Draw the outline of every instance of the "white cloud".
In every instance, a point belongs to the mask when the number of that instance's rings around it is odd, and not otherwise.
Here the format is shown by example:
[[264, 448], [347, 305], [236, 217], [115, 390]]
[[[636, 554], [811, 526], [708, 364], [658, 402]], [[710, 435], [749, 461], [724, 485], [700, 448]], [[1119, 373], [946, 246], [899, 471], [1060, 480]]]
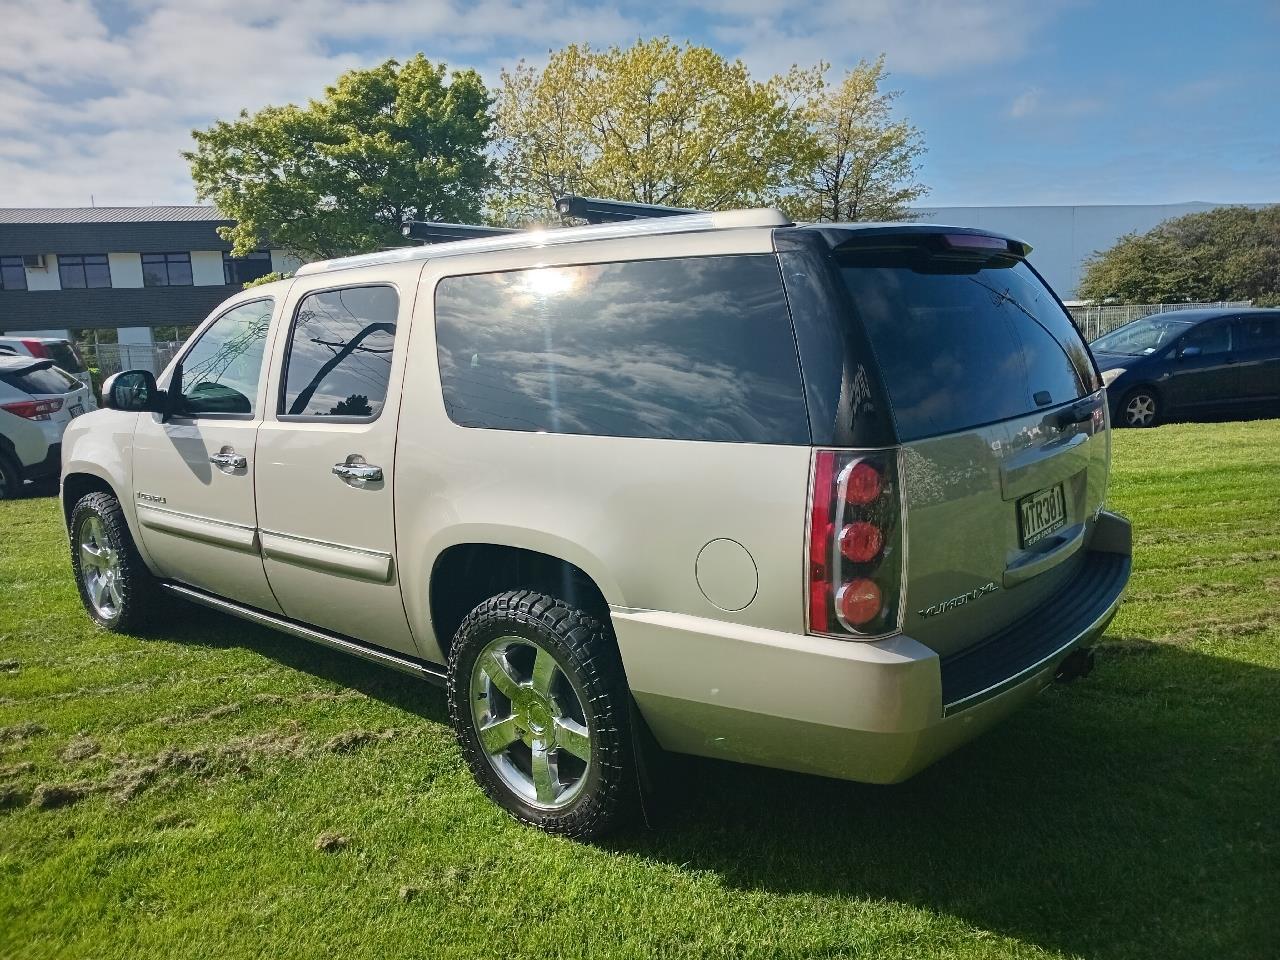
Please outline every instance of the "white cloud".
[[344, 70], [422, 51], [434, 59], [480, 69], [488, 81], [523, 55], [542, 63], [547, 50], [572, 41], [606, 45], [667, 32], [693, 22], [705, 23], [704, 38], [764, 73], [825, 58], [841, 68], [884, 51], [895, 74], [938, 75], [1021, 57], [1060, 0], [1031, 5], [1005, 0], [959, 3], [942, 0], [702, 0], [677, 0], [668, 6], [603, 6], [589, 0], [301, 0], [272, 5], [248, 5], [236, 0], [6, 0], [0, 41], [0, 137], [9, 143], [0, 153], [0, 205], [83, 204], [92, 192], [98, 203], [190, 202], [194, 199], [182, 150], [190, 148], [190, 130], [270, 103], [301, 102], [316, 96]]

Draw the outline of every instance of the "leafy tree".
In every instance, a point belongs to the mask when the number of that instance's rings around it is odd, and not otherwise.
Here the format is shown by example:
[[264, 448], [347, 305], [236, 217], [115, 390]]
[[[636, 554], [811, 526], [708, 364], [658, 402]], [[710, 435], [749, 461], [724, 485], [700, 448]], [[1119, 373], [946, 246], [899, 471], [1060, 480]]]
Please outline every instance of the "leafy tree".
[[242, 284], [242, 289], [247, 289], [285, 279], [291, 278], [293, 274], [276, 271], [272, 271], [257, 278], [247, 281]]
[[496, 140], [500, 190], [490, 199], [495, 218], [506, 223], [553, 217], [553, 199], [567, 193], [638, 202], [712, 209], [745, 206], [767, 201], [817, 159], [817, 145], [798, 108], [818, 86], [818, 72], [793, 69], [786, 75], [755, 81], [741, 60], [729, 61], [706, 46], [677, 45], [664, 36], [602, 51], [574, 43], [554, 53], [541, 71], [522, 63], [503, 73], [496, 97]]
[[1280, 296], [1280, 207], [1274, 206], [1256, 210], [1235, 205], [1167, 220], [1145, 234], [1130, 233], [1120, 238], [1110, 249], [1094, 253], [1087, 261], [1078, 294], [1085, 299], [1134, 303], [1252, 300], [1260, 304], [1271, 302]]
[[884, 55], [871, 62], [861, 60], [836, 87], [823, 86], [804, 111], [821, 151], [811, 169], [797, 180], [792, 194], [781, 201], [794, 218], [802, 220], [841, 221], [911, 219], [909, 205], [927, 193], [927, 188], [916, 180], [921, 155], [925, 152], [922, 133], [906, 120], [892, 120], [893, 104], [901, 92], [881, 90], [884, 73]]
[[474, 222], [480, 212], [482, 195], [492, 176], [487, 154], [491, 99], [479, 75], [469, 69], [446, 75], [447, 68], [418, 54], [402, 65], [392, 59], [370, 69], [349, 71], [308, 106], [273, 106], [192, 132], [197, 147], [186, 154], [200, 199], [213, 201], [237, 226], [221, 229], [236, 255], [245, 255], [268, 238], [272, 244], [307, 257], [328, 257], [402, 243], [401, 224], [408, 218]]

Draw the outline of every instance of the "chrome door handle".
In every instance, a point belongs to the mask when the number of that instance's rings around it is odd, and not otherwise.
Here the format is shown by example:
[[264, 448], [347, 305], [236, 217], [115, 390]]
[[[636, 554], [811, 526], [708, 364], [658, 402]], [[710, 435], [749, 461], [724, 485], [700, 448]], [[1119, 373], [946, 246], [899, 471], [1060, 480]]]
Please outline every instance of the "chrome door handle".
[[374, 465], [368, 464], [362, 456], [353, 454], [347, 457], [345, 462], [332, 465], [332, 473], [348, 483], [355, 482], [378, 482], [383, 480], [383, 472], [381, 467]]
[[220, 452], [209, 457], [209, 462], [214, 465], [225, 470], [246, 469], [248, 464], [247, 458], [242, 455], [235, 454], [231, 448], [225, 446]]

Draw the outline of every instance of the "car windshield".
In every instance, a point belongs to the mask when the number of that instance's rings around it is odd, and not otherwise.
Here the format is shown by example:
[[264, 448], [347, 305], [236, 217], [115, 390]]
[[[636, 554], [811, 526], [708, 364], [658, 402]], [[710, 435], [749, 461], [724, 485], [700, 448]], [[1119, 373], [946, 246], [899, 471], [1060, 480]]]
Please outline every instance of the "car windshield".
[[1171, 342], [1191, 326], [1193, 321], [1173, 319], [1163, 316], [1152, 316], [1133, 321], [1091, 342], [1092, 349], [1096, 352], [1138, 356], [1150, 354]]

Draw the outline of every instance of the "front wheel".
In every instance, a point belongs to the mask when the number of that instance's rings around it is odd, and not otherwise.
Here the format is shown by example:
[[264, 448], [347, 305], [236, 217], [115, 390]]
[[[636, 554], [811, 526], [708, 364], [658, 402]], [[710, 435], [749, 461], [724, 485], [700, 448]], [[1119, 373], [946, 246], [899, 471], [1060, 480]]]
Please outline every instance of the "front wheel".
[[634, 758], [628, 734], [629, 698], [614, 638], [605, 624], [555, 598], [531, 591], [514, 591], [493, 597], [476, 608], [459, 628], [450, 652], [448, 697], [451, 717], [461, 749], [474, 776], [487, 795], [517, 819], [547, 831], [581, 839], [599, 836], [618, 824], [636, 791]]
[[142, 626], [158, 599], [155, 581], [139, 556], [118, 500], [110, 493], [96, 492], [82, 497], [73, 507], [70, 524], [70, 539], [72, 566], [82, 602], [90, 617], [101, 626], [116, 632], [130, 632]]
[[1160, 407], [1158, 399], [1153, 391], [1147, 388], [1139, 388], [1126, 395], [1120, 409], [1122, 425], [1129, 427], [1141, 428], [1154, 426], [1158, 423]]

